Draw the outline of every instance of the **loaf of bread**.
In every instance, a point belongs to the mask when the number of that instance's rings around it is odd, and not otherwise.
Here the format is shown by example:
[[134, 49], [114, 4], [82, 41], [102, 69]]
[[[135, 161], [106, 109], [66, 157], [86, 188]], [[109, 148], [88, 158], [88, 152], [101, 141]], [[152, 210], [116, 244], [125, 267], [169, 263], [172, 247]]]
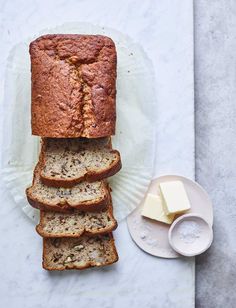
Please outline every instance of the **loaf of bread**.
[[95, 138], [113, 135], [115, 134], [116, 111], [115, 107], [116, 85], [116, 51], [114, 43], [110, 38], [104, 36], [98, 35], [57, 34], [55, 35], [45, 35], [38, 38], [30, 44], [31, 67], [32, 79], [32, 134], [44, 137], [66, 138], [71, 137], [82, 137]]
[[118, 151], [111, 149], [111, 143], [110, 138], [87, 139], [85, 138], [69, 138], [65, 139], [57, 138], [44, 138], [43, 141], [40, 158], [42, 162], [41, 179], [45, 185], [57, 187], [70, 187], [82, 181], [86, 180], [90, 182], [101, 180], [113, 175], [119, 171], [121, 167], [120, 155]]
[[90, 237], [86, 236], [82, 236], [79, 238], [43, 238], [43, 268], [49, 270], [81, 269], [92, 267], [98, 267], [111, 264], [117, 261], [118, 257], [116, 249], [114, 244], [114, 240], [111, 234], [102, 235]]
[[90, 211], [96, 211], [101, 210], [107, 207], [109, 199], [109, 191], [108, 184], [104, 181], [98, 181], [90, 183], [86, 181], [81, 182], [70, 188], [57, 187], [53, 187], [47, 186], [43, 184], [40, 178], [41, 168], [41, 161], [39, 161], [35, 168], [33, 182], [32, 186], [26, 189], [26, 195], [29, 203], [34, 207], [42, 210], [57, 211], [63, 212], [69, 210], [76, 209]]
[[41, 36], [30, 44], [32, 90], [31, 119], [32, 134], [42, 137], [42, 145], [38, 164], [35, 168], [32, 186], [26, 189], [26, 193], [29, 203], [34, 207], [40, 209], [40, 221], [36, 228], [37, 232], [43, 237], [43, 268], [49, 270], [82, 269], [94, 266], [98, 267], [111, 264], [117, 261], [118, 257], [113, 237], [111, 232], [118, 226], [114, 217], [110, 189], [105, 179], [117, 173], [121, 167], [121, 161], [119, 152], [112, 149], [110, 136], [115, 134], [116, 114], [116, 68], [117, 62], [115, 44], [110, 38], [98, 35], [54, 34]]
[[62, 213], [51, 211], [40, 211], [40, 221], [36, 228], [37, 232], [43, 237], [79, 237], [83, 234], [91, 235], [95, 235], [108, 233], [112, 231], [117, 228], [117, 223], [113, 215], [112, 208], [112, 204], [110, 203], [107, 209], [97, 212], [88, 212], [75, 210], [70, 213]]

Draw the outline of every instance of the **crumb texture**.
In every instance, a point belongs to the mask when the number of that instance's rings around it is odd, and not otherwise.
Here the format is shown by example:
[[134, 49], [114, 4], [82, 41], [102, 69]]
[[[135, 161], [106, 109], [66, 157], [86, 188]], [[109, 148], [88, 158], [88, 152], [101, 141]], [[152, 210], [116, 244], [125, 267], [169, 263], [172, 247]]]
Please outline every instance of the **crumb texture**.
[[30, 44], [31, 65], [32, 79], [32, 134], [44, 137], [57, 137], [61, 138], [76, 137], [88, 137], [93, 138], [114, 135], [115, 131], [116, 111], [115, 107], [116, 85], [116, 50], [113, 41], [108, 37], [97, 35], [59, 35], [46, 35], [38, 38]]
[[[120, 157], [119, 152], [111, 149], [110, 146], [110, 138], [89, 139], [83, 138], [60, 139], [54, 138], [45, 138], [44, 141], [43, 152], [44, 162], [41, 174], [42, 179], [49, 179], [52, 181], [62, 181], [61, 185], [63, 185], [63, 181], [67, 182], [84, 180], [87, 177], [96, 175], [100, 178], [103, 172], [105, 177], [109, 176], [110, 171], [116, 166], [120, 164]], [[118, 171], [115, 167], [113, 174]]]
[[33, 185], [27, 189], [27, 196], [29, 201], [31, 201], [40, 208], [55, 209], [78, 208], [87, 206], [89, 208], [95, 204], [102, 203], [107, 203], [108, 196], [109, 192], [106, 183], [102, 181], [98, 181], [90, 183], [86, 181], [84, 181], [70, 188], [56, 187], [51, 187], [43, 184], [40, 178], [41, 167], [39, 162], [36, 167], [34, 172], [34, 176]]
[[114, 263], [118, 260], [118, 257], [114, 243], [111, 233], [106, 235], [103, 235], [91, 237], [83, 236], [79, 238], [44, 238], [43, 264], [44, 268], [50, 270], [78, 269], [82, 269], [95, 266], [102, 266]]
[[38, 233], [45, 237], [80, 237], [83, 233], [96, 234], [106, 233], [110, 232], [116, 228], [117, 223], [113, 216], [112, 211], [112, 204], [105, 210], [97, 212], [88, 212], [80, 211], [76, 210], [71, 213], [60, 213], [51, 211], [41, 211], [40, 218], [40, 222], [37, 228]]

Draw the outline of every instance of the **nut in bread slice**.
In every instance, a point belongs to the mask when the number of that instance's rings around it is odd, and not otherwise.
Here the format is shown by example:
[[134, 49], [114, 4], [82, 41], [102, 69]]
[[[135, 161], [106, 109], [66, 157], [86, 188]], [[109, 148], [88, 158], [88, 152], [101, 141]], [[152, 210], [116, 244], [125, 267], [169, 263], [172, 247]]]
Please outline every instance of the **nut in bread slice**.
[[103, 234], [108, 233], [114, 230], [117, 226], [117, 222], [113, 216], [112, 209], [112, 205], [111, 202], [107, 209], [103, 210], [99, 212], [86, 212], [75, 210], [70, 213], [64, 213], [49, 211], [40, 211], [40, 221], [36, 228], [37, 232], [43, 237], [79, 237], [84, 234], [91, 235]]
[[83, 269], [91, 267], [98, 267], [108, 265], [118, 261], [118, 256], [114, 242], [113, 238], [112, 233], [104, 235], [99, 235], [91, 237], [86, 236], [82, 236], [79, 238], [43, 238], [43, 268], [47, 270], [54, 270], [77, 269]]
[[41, 179], [43, 183], [49, 186], [60, 187], [70, 187], [84, 180], [91, 182], [101, 180], [113, 175], [119, 171], [121, 167], [120, 155], [118, 151], [111, 149], [111, 140], [109, 136], [105, 138], [92, 139], [80, 138], [69, 138], [65, 139], [51, 138], [43, 138], [41, 153], [42, 166], [41, 175]]
[[34, 177], [32, 186], [26, 189], [26, 193], [28, 201], [33, 207], [43, 210], [68, 211], [76, 208], [77, 209], [89, 211], [95, 211], [103, 209], [107, 207], [109, 199], [109, 189], [107, 183], [103, 181], [98, 181], [91, 183], [87, 182], [87, 181], [76, 184], [74, 187], [70, 188], [54, 187], [50, 187], [43, 184], [40, 178], [41, 166], [41, 159], [37, 165], [34, 172]]

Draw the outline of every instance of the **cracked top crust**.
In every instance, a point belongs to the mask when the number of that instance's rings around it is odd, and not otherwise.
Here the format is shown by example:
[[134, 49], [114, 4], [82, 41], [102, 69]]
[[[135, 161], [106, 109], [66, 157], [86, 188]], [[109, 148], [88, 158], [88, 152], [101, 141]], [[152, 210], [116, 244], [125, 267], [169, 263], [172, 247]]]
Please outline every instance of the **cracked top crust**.
[[113, 135], [115, 134], [116, 111], [115, 107], [116, 85], [116, 52], [114, 43], [110, 38], [98, 35], [59, 35], [45, 35], [38, 38], [30, 44], [32, 83], [32, 105], [31, 109], [32, 117], [31, 121], [32, 125], [32, 134], [44, 137], [67, 138], [72, 137], [80, 137], [95, 138]]

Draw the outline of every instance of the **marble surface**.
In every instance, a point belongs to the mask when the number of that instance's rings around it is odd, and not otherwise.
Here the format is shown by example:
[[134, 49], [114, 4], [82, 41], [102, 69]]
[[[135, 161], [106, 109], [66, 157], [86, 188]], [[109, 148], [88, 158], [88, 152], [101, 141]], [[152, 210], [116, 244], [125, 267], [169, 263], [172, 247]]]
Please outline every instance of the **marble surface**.
[[223, 307], [232, 308], [236, 307], [236, 295], [235, 291], [236, 281], [236, 204], [235, 184], [236, 180], [236, 148], [235, 144], [236, 128], [235, 118], [236, 114], [235, 102], [236, 98], [236, 89], [235, 85], [236, 75], [236, 2], [220, 0], [211, 1], [205, 0], [195, 1], [195, 69], [196, 111], [196, 178], [206, 189], [212, 198], [214, 207], [214, 241], [212, 247], [204, 254], [197, 258], [196, 277], [196, 307], [219, 308]]
[[[86, 21], [114, 28], [131, 36], [134, 40], [142, 45], [153, 62], [156, 74], [155, 85], [157, 92], [157, 107], [155, 111], [157, 117], [156, 138], [156, 159], [154, 176], [166, 173], [175, 173], [194, 178], [193, 64], [193, 23], [192, 0], [156, 1], [142, 1], [138, 6], [135, 0], [124, 1], [93, 0], [85, 1], [39, 1], [19, 0], [16, 6], [13, 2], [0, 0], [1, 55], [0, 91], [3, 87], [5, 62], [9, 52], [13, 46], [28, 36], [45, 28], [69, 21]], [[41, 240], [34, 230], [34, 226], [16, 206], [4, 187], [1, 184], [1, 199], [0, 216], [3, 217], [0, 227], [1, 236], [0, 241], [1, 245], [0, 262], [5, 265], [0, 268], [0, 304], [4, 307], [70, 307], [77, 304], [82, 308], [87, 306], [108, 307], [186, 307], [194, 307], [194, 259], [166, 260], [150, 256], [138, 249], [129, 236], [125, 220], [120, 224], [115, 235], [120, 261], [112, 267], [97, 270], [93, 269], [81, 272], [47, 273], [41, 269]]]

